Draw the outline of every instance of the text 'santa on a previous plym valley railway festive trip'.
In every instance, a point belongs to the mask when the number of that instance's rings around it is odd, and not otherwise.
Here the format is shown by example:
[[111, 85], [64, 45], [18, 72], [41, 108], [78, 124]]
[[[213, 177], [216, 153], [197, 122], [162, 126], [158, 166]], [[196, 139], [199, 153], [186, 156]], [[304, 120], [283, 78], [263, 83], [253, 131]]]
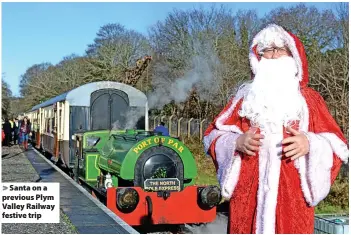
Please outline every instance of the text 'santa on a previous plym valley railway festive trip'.
[[60, 192], [59, 183], [2, 183], [2, 191], [1, 195], [2, 203], [2, 208], [1, 219], [2, 223], [60, 223]]

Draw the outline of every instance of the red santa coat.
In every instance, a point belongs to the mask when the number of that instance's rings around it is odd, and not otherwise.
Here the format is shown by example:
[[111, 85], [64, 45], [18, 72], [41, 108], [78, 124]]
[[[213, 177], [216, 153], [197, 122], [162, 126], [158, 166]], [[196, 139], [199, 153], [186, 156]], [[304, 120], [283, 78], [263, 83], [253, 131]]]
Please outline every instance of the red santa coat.
[[[205, 151], [213, 158], [217, 171], [217, 175], [221, 188], [222, 195], [230, 201], [228, 233], [314, 233], [314, 207], [328, 195], [331, 186], [337, 176], [343, 161], [348, 162], [348, 148], [344, 137], [338, 125], [330, 114], [322, 97], [315, 91], [307, 87], [308, 81], [308, 71], [306, 55], [301, 41], [294, 35], [275, 25], [270, 25], [266, 29], [279, 31], [283, 36], [298, 66], [298, 74], [300, 82], [301, 92], [304, 98], [303, 117], [294, 128], [306, 133], [309, 139], [310, 149], [308, 154], [293, 161], [283, 156], [279, 158], [283, 147], [275, 144], [288, 136], [283, 125], [280, 133], [267, 137], [265, 143], [253, 158], [235, 150], [236, 138], [250, 129], [250, 121], [239, 116], [238, 112], [241, 108], [241, 104], [246, 91], [241, 89], [206, 130], [204, 139]], [[253, 74], [255, 74], [259, 58], [256, 52], [257, 43], [263, 38], [266, 30], [263, 30], [254, 38], [250, 53], [250, 61]], [[264, 131], [260, 130], [257, 132], [265, 135]]]

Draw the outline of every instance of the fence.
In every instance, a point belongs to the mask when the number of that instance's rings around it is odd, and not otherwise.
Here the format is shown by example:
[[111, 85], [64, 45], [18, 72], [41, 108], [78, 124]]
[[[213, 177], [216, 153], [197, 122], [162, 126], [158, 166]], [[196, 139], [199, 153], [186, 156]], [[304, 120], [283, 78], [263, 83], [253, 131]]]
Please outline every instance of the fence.
[[170, 135], [173, 136], [180, 137], [185, 138], [183, 137], [191, 138], [196, 137], [202, 140], [203, 135], [205, 131], [211, 122], [211, 120], [204, 119], [202, 120], [191, 118], [183, 118], [181, 117], [179, 118], [173, 115], [169, 117], [167, 116], [158, 116], [150, 117], [149, 120], [149, 126], [150, 130], [153, 130], [161, 121], [165, 123], [166, 127], [168, 127]]

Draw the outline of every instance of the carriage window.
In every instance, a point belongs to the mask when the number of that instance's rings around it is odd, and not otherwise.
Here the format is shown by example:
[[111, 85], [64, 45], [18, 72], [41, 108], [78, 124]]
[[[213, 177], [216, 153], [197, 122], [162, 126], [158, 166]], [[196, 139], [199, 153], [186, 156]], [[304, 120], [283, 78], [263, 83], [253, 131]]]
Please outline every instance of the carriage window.
[[51, 133], [54, 133], [55, 127], [55, 118], [52, 118], [51, 121]]
[[[61, 123], [61, 119], [63, 118], [62, 115], [62, 109], [61, 111], [60, 109], [59, 114], [58, 122]], [[59, 133], [62, 133], [62, 126], [60, 123], [59, 128]]]
[[50, 120], [48, 117], [46, 120], [46, 132], [49, 133], [50, 133]]
[[[91, 121], [91, 130], [112, 129], [124, 129], [126, 125], [126, 114], [129, 108], [129, 99], [127, 94], [123, 92], [118, 90], [108, 89], [103, 89], [93, 92], [91, 95], [90, 115]], [[102, 116], [101, 113], [107, 114]]]

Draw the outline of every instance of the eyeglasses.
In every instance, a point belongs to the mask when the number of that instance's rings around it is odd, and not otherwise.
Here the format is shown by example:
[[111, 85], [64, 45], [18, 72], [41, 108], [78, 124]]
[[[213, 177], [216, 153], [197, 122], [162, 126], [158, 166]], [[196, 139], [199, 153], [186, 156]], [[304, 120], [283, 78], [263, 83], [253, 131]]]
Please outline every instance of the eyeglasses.
[[263, 50], [260, 54], [264, 56], [270, 57], [274, 55], [274, 53], [277, 53], [279, 55], [287, 55], [289, 54], [289, 50], [285, 47], [269, 47], [271, 48], [267, 48]]

